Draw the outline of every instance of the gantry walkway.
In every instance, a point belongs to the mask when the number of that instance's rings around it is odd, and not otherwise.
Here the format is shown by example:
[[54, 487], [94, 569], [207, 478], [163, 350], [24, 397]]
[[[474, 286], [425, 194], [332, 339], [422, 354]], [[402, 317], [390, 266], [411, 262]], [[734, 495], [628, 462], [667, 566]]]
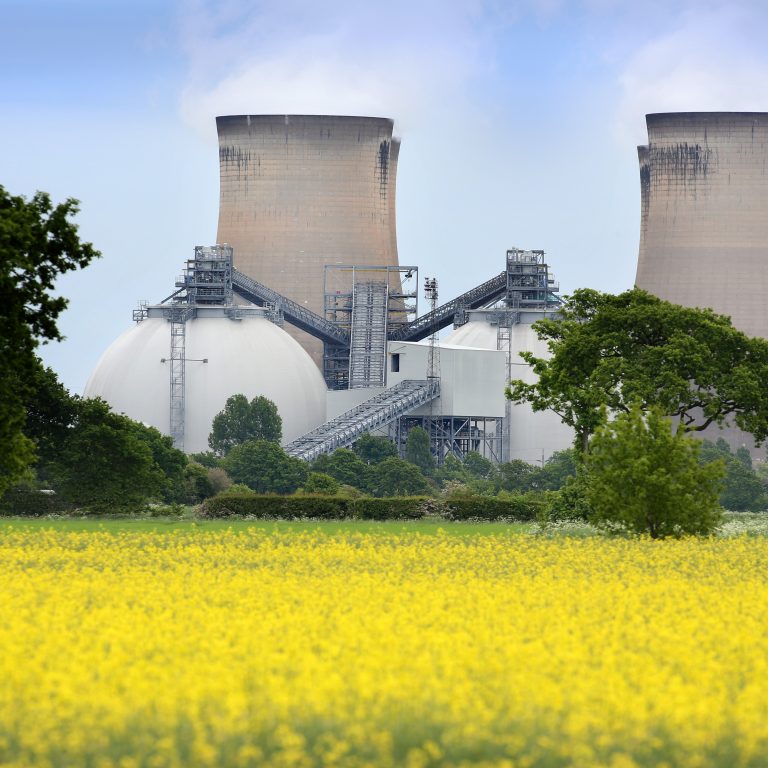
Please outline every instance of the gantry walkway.
[[296, 302], [260, 283], [236, 269], [232, 269], [232, 281], [233, 291], [246, 300], [258, 305], [270, 304], [280, 311], [288, 322], [329, 344], [345, 346], [349, 346], [350, 341], [349, 334], [334, 323], [307, 309]]
[[440, 393], [440, 383], [438, 379], [428, 380], [405, 380], [373, 397], [356, 407], [297, 439], [285, 447], [286, 453], [309, 462], [322, 454], [330, 453], [341, 447], [348, 447], [365, 433], [391, 423], [408, 413], [438, 397]]
[[507, 275], [506, 270], [488, 281], [464, 293], [450, 301], [423, 315], [407, 325], [395, 330], [389, 334], [389, 339], [395, 341], [402, 341], [415, 342], [423, 339], [453, 323], [463, 311], [480, 308], [501, 298], [506, 294], [507, 286]]

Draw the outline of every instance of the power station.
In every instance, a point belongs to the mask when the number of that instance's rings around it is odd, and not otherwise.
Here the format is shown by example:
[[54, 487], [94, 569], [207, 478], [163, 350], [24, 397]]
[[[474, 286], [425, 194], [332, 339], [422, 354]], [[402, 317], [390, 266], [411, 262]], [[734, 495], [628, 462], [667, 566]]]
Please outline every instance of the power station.
[[[573, 432], [554, 414], [506, 402], [503, 387], [512, 378], [534, 379], [520, 352], [546, 356], [547, 348], [530, 327], [536, 320], [557, 315], [559, 287], [541, 250], [508, 249], [501, 272], [448, 301], [439, 300], [437, 279], [419, 274], [418, 266], [398, 264], [395, 195], [399, 141], [392, 136], [393, 121], [384, 118], [287, 115], [242, 115], [217, 118], [221, 182], [217, 246], [197, 247], [168, 299], [134, 312], [135, 325], [107, 349], [86, 386], [85, 396], [101, 396], [115, 408], [168, 434], [188, 452], [205, 451], [212, 420], [232, 394], [264, 395], [276, 403], [284, 423], [284, 445], [289, 454], [308, 460], [353, 443], [367, 431], [387, 435], [402, 448], [409, 430], [417, 425], [427, 429], [437, 461], [476, 450], [496, 462], [521, 459], [534, 464], [573, 444]], [[684, 305], [706, 307], [731, 316], [736, 327], [751, 335], [768, 336], [768, 113], [681, 113], [647, 115], [648, 145], [639, 148], [642, 220], [636, 285], [664, 299]], [[746, 440], [731, 429], [726, 435], [734, 445]], [[454, 330], [441, 341], [437, 334], [451, 325]], [[420, 295], [429, 302], [425, 312], [419, 309]]]

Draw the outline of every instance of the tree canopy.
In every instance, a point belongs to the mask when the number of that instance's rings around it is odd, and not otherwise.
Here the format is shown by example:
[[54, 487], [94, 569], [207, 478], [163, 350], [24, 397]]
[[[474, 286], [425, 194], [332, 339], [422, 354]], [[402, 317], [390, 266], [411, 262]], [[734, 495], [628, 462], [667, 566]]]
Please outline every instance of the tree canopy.
[[250, 440], [233, 447], [223, 461], [223, 467], [235, 483], [242, 483], [258, 493], [269, 493], [288, 494], [294, 492], [306, 482], [308, 475], [307, 465], [301, 460], [287, 455], [280, 446], [274, 442], [266, 440]]
[[733, 327], [729, 319], [706, 309], [692, 309], [668, 303], [636, 288], [616, 296], [582, 288], [568, 298], [558, 319], [539, 320], [534, 326], [539, 338], [547, 341], [551, 357], [538, 358], [529, 352], [520, 353], [539, 378], [533, 385], [514, 379], [507, 389], [507, 397], [514, 402], [529, 402], [535, 411], [551, 409], [576, 431], [577, 447], [584, 453], [590, 436], [605, 418], [602, 406], [614, 413], [626, 413], [636, 401], [644, 410], [655, 404], [668, 416], [676, 418], [683, 432], [702, 431], [711, 425], [732, 422], [753, 435], [758, 444], [768, 437], [768, 399], [764, 394], [764, 383], [768, 378], [768, 341], [747, 336]]
[[225, 455], [235, 446], [251, 440], [263, 440], [279, 443], [282, 437], [282, 421], [275, 403], [263, 396], [257, 396], [249, 402], [245, 394], [235, 394], [227, 399], [224, 409], [214, 417], [208, 442], [213, 451], [220, 455]]
[[689, 438], [681, 431], [673, 432], [671, 423], [655, 405], [645, 415], [638, 404], [634, 404], [627, 413], [620, 413], [614, 420], [599, 427], [593, 438], [587, 460], [586, 495], [591, 511], [591, 521], [598, 525], [659, 538], [689, 534], [705, 535], [712, 532], [722, 519], [718, 500], [724, 469], [721, 461], [699, 464], [700, 442]]
[[71, 220], [78, 212], [78, 201], [70, 198], [54, 207], [48, 194], [38, 191], [31, 200], [11, 195], [0, 185], [0, 344], [0, 494], [21, 477], [34, 457], [34, 444], [23, 433], [25, 418], [24, 400], [30, 389], [29, 379], [39, 366], [34, 352], [40, 342], [61, 339], [57, 321], [68, 302], [64, 297], [52, 295], [56, 279], [63, 273], [84, 267], [100, 254], [90, 244], [80, 242], [78, 228]]

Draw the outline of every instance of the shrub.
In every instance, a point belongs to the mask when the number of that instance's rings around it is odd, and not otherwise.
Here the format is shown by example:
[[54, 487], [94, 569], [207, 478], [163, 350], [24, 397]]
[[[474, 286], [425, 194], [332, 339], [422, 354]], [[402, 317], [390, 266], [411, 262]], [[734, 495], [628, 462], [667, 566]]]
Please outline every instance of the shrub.
[[20, 484], [7, 490], [0, 500], [0, 516], [23, 516], [34, 517], [60, 513], [69, 511], [69, 506], [56, 494], [48, 490], [40, 490], [25, 484]]
[[462, 496], [454, 495], [442, 502], [446, 518], [452, 520], [501, 520], [532, 521], [542, 514], [546, 501], [541, 494], [520, 494], [502, 498], [487, 496]]
[[372, 490], [377, 497], [428, 495], [432, 493], [433, 487], [415, 464], [395, 457], [390, 457], [371, 467], [370, 480]]
[[599, 428], [592, 439], [587, 460], [586, 498], [592, 508], [591, 521], [600, 526], [636, 533], [647, 533], [653, 538], [691, 534], [707, 535], [713, 531], [721, 520], [718, 496], [724, 471], [723, 463], [719, 461], [702, 466], [698, 463], [699, 442], [672, 431], [671, 423], [658, 408], [651, 408], [645, 417], [637, 404], [627, 413], [618, 415], [615, 420]]
[[307, 465], [299, 459], [287, 455], [278, 444], [265, 440], [252, 440], [233, 446], [221, 463], [227, 474], [237, 483], [243, 483], [258, 493], [274, 493], [283, 494], [292, 493], [305, 483], [308, 474]]
[[320, 472], [310, 472], [303, 489], [306, 494], [310, 494], [337, 495], [340, 488], [340, 483], [334, 478], [327, 474]]
[[402, 519], [417, 519], [423, 516], [424, 497], [401, 497], [386, 499], [361, 498], [353, 499], [340, 496], [307, 495], [291, 496], [278, 496], [226, 493], [205, 501], [200, 509], [200, 516], [209, 518], [234, 516], [245, 517], [287, 519], [308, 518], [341, 519], [353, 518], [371, 520]]

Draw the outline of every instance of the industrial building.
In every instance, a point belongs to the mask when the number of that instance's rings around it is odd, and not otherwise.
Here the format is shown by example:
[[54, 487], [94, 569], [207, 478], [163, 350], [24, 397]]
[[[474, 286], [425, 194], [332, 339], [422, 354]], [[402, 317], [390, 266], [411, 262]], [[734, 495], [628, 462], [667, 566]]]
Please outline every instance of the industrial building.
[[[395, 226], [395, 181], [399, 143], [393, 139], [391, 119], [317, 116], [238, 116], [218, 118], [221, 189], [218, 245], [196, 248], [172, 294], [155, 306], [142, 306], [133, 314], [136, 325], [107, 349], [86, 386], [86, 396], [99, 396], [130, 417], [158, 427], [188, 452], [205, 451], [212, 420], [232, 394], [263, 395], [276, 402], [284, 423], [284, 445], [289, 454], [308, 460], [355, 442], [365, 431], [387, 434], [403, 448], [408, 430], [419, 424], [429, 432], [436, 460], [474, 450], [497, 462], [516, 458], [538, 463], [571, 444], [573, 435], [555, 416], [505, 401], [504, 385], [511, 378], [531, 376], [518, 354], [525, 349], [546, 355], [530, 324], [559, 310], [558, 287], [541, 251], [508, 250], [501, 273], [441, 304], [435, 278], [423, 279], [428, 311], [419, 312], [420, 281], [418, 267], [398, 265]], [[456, 330], [439, 343], [438, 333], [451, 325]]]
[[[685, 306], [708, 308], [731, 318], [734, 326], [748, 335], [768, 338], [768, 151], [768, 113], [728, 112], [690, 112], [647, 115], [648, 145], [638, 147], [641, 193], [641, 226], [636, 285], [665, 300]], [[714, 440], [722, 436], [735, 448], [746, 444], [757, 456], [765, 453], [755, 449], [753, 437], [731, 426], [723, 431], [713, 426], [703, 435]]]

